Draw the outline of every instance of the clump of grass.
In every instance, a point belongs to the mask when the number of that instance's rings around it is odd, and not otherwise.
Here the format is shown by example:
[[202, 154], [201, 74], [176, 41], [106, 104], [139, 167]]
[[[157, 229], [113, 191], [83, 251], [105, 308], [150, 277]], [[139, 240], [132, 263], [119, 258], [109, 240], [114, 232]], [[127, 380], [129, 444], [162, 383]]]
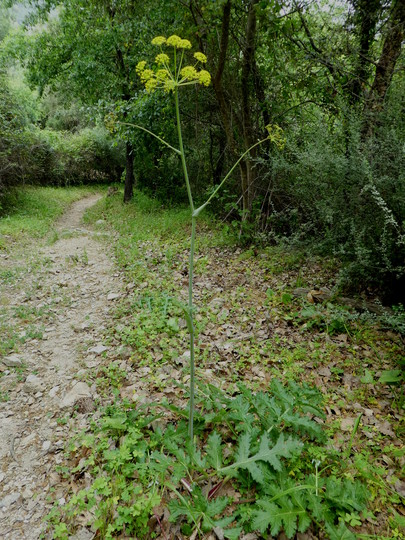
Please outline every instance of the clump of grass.
[[27, 187], [10, 193], [2, 201], [0, 220], [0, 249], [7, 250], [14, 241], [27, 241], [32, 238], [42, 238], [48, 234], [54, 221], [64, 212], [71, 203], [92, 192], [89, 188], [74, 187], [70, 188], [42, 187]]

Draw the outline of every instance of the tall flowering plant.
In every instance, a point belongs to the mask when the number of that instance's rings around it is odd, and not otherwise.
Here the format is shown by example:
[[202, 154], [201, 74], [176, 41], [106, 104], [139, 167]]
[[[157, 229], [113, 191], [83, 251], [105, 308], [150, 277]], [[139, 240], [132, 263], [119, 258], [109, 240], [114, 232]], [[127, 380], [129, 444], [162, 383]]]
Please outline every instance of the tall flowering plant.
[[181, 305], [186, 318], [190, 342], [190, 386], [189, 419], [188, 429], [190, 439], [193, 440], [195, 388], [195, 336], [193, 298], [193, 282], [196, 224], [199, 214], [210, 202], [215, 196], [240, 162], [252, 149], [267, 140], [272, 140], [280, 149], [284, 144], [284, 137], [280, 126], [267, 126], [268, 136], [264, 139], [258, 141], [243, 153], [203, 205], [197, 208], [195, 206], [189, 178], [183, 142], [179, 102], [179, 88], [184, 86], [197, 85], [209, 86], [211, 82], [211, 75], [204, 67], [208, 59], [202, 52], [195, 52], [192, 56], [192, 63], [187, 63], [190, 54], [186, 53], [193, 47], [188, 39], [183, 39], [176, 35], [170, 37], [158, 36], [152, 40], [152, 45], [158, 47], [159, 51], [152, 66], [148, 67], [146, 61], [142, 60], [136, 65], [136, 71], [147, 92], [151, 93], [161, 90], [168, 93], [172, 93], [174, 97], [178, 140], [178, 149], [171, 145], [162, 138], [140, 125], [129, 124], [150, 134], [179, 155], [181, 160], [191, 214], [191, 236], [189, 260], [189, 273], [188, 306]]

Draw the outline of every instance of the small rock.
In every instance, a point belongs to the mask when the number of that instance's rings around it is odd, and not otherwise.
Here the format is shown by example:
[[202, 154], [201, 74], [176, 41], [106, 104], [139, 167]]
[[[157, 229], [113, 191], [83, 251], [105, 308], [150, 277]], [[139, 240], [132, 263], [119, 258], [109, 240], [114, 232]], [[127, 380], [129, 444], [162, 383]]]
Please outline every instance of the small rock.
[[20, 446], [23, 448], [30, 446], [32, 442], [36, 439], [36, 433], [34, 432], [21, 439]]
[[396, 491], [401, 497], [405, 498], [405, 481], [397, 480], [394, 486], [394, 487]]
[[108, 348], [102, 345], [97, 345], [99, 346], [91, 347], [93, 348], [89, 349], [89, 352], [94, 352], [92, 353], [100, 354], [108, 350]]
[[56, 386], [52, 388], [49, 392], [49, 397], [54, 398], [58, 392], [60, 387], [58, 386]]
[[218, 540], [224, 540], [225, 538], [223, 529], [220, 527], [214, 527], [213, 531], [215, 534]]
[[341, 430], [344, 431], [352, 431], [356, 420], [356, 418], [347, 417], [347, 418], [342, 419], [341, 424]]
[[44, 452], [48, 452], [50, 450], [51, 446], [51, 441], [47, 440], [48, 441], [44, 441], [44, 443], [42, 445], [42, 449]]
[[111, 293], [107, 296], [107, 300], [111, 301], [119, 298], [120, 296], [120, 294], [116, 293]]
[[100, 219], [96, 221], [96, 225], [102, 225], [106, 222], [102, 219]]
[[94, 533], [85, 528], [81, 528], [75, 535], [69, 537], [70, 539], [71, 540], [92, 540], [94, 537]]
[[65, 395], [60, 404], [60, 408], [63, 409], [73, 407], [79, 399], [84, 398], [91, 398], [91, 391], [89, 387], [86, 383], [82, 382], [77, 382], [69, 392]]
[[22, 493], [22, 496], [25, 500], [29, 499], [28, 500], [32, 498], [33, 497], [33, 493], [27, 486]]
[[30, 393], [35, 394], [44, 390], [44, 381], [35, 375], [31, 374], [29, 375], [28, 375], [24, 384], [23, 389], [26, 393]]
[[329, 378], [331, 376], [331, 372], [329, 368], [327, 367], [325, 367], [318, 370], [318, 374], [323, 377]]
[[3, 358], [2, 361], [7, 367], [18, 367], [22, 366], [22, 360], [16, 355], [10, 355], [10, 356]]
[[21, 497], [21, 493], [15, 492], [5, 496], [1, 501], [0, 499], [0, 508], [7, 508], [18, 501]]

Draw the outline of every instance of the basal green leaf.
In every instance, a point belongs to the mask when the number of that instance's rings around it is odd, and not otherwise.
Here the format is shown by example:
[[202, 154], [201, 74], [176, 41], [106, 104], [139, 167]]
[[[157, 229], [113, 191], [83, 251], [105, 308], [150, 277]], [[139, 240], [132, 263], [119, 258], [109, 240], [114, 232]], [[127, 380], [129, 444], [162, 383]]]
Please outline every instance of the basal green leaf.
[[213, 518], [218, 515], [222, 513], [226, 507], [229, 501], [228, 497], [219, 497], [215, 499], [212, 499], [214, 500], [208, 502], [207, 505], [206, 511], [207, 515]]
[[349, 530], [347, 528], [343, 522], [340, 522], [339, 526], [337, 527], [329, 523], [325, 523], [325, 526], [331, 540], [356, 540], [356, 536]]
[[386, 370], [388, 371], [383, 371], [379, 379], [379, 382], [389, 384], [395, 384], [400, 382], [404, 380], [405, 376], [403, 370]]
[[239, 540], [243, 531], [244, 530], [240, 527], [234, 527], [236, 528], [224, 529], [223, 531], [224, 537], [230, 540]]
[[221, 468], [222, 464], [222, 441], [221, 437], [217, 432], [213, 432], [209, 437], [206, 449], [207, 453], [207, 460], [210, 465], [217, 471]]
[[281, 528], [281, 519], [277, 520], [277, 518], [273, 519], [272, 515], [277, 514], [278, 508], [274, 503], [269, 503], [266, 501], [257, 501], [263, 509], [262, 510], [254, 511], [253, 515], [252, 524], [252, 528], [258, 530], [262, 533], [265, 533], [271, 523], [275, 530], [272, 530], [272, 534], [278, 534]]
[[250, 434], [244, 434], [240, 439], [238, 451], [235, 457], [235, 463], [221, 469], [220, 472], [227, 473], [240, 468], [249, 468], [251, 464], [260, 461], [269, 463], [275, 470], [279, 471], [283, 468], [280, 459], [281, 457], [288, 458], [299, 454], [304, 444], [290, 437], [285, 440], [282, 433], [273, 448], [269, 448], [269, 441], [266, 433], [261, 437], [259, 451], [255, 454], [249, 457], [250, 451]]

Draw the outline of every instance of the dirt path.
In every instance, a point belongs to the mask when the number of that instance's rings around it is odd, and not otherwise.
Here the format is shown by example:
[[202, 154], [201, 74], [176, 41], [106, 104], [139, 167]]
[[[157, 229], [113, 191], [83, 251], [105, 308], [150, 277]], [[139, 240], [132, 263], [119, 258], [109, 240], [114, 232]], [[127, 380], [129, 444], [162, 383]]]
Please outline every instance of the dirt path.
[[[103, 346], [103, 332], [115, 300], [120, 296], [123, 286], [103, 245], [94, 238], [95, 233], [81, 223], [84, 211], [97, 202], [100, 196], [96, 195], [76, 202], [57, 224], [56, 233], [58, 240], [51, 246], [33, 246], [32, 253], [25, 254], [35, 263], [29, 263], [18, 284], [2, 284], [1, 291], [2, 301], [7, 297], [9, 313], [19, 313], [17, 324], [23, 324], [20, 336], [25, 334], [26, 342], [18, 346], [18, 351], [0, 360], [1, 371], [0, 390], [8, 401], [0, 401], [0, 538], [7, 540], [38, 540], [44, 528], [42, 521], [51, 506], [50, 501], [63, 500], [68, 488], [55, 469], [64, 461], [62, 452], [70, 432], [87, 424], [97, 396], [97, 387], [86, 384], [86, 374], [104, 360], [102, 356], [108, 354], [108, 348]], [[27, 323], [33, 313], [40, 317], [42, 339]]]

